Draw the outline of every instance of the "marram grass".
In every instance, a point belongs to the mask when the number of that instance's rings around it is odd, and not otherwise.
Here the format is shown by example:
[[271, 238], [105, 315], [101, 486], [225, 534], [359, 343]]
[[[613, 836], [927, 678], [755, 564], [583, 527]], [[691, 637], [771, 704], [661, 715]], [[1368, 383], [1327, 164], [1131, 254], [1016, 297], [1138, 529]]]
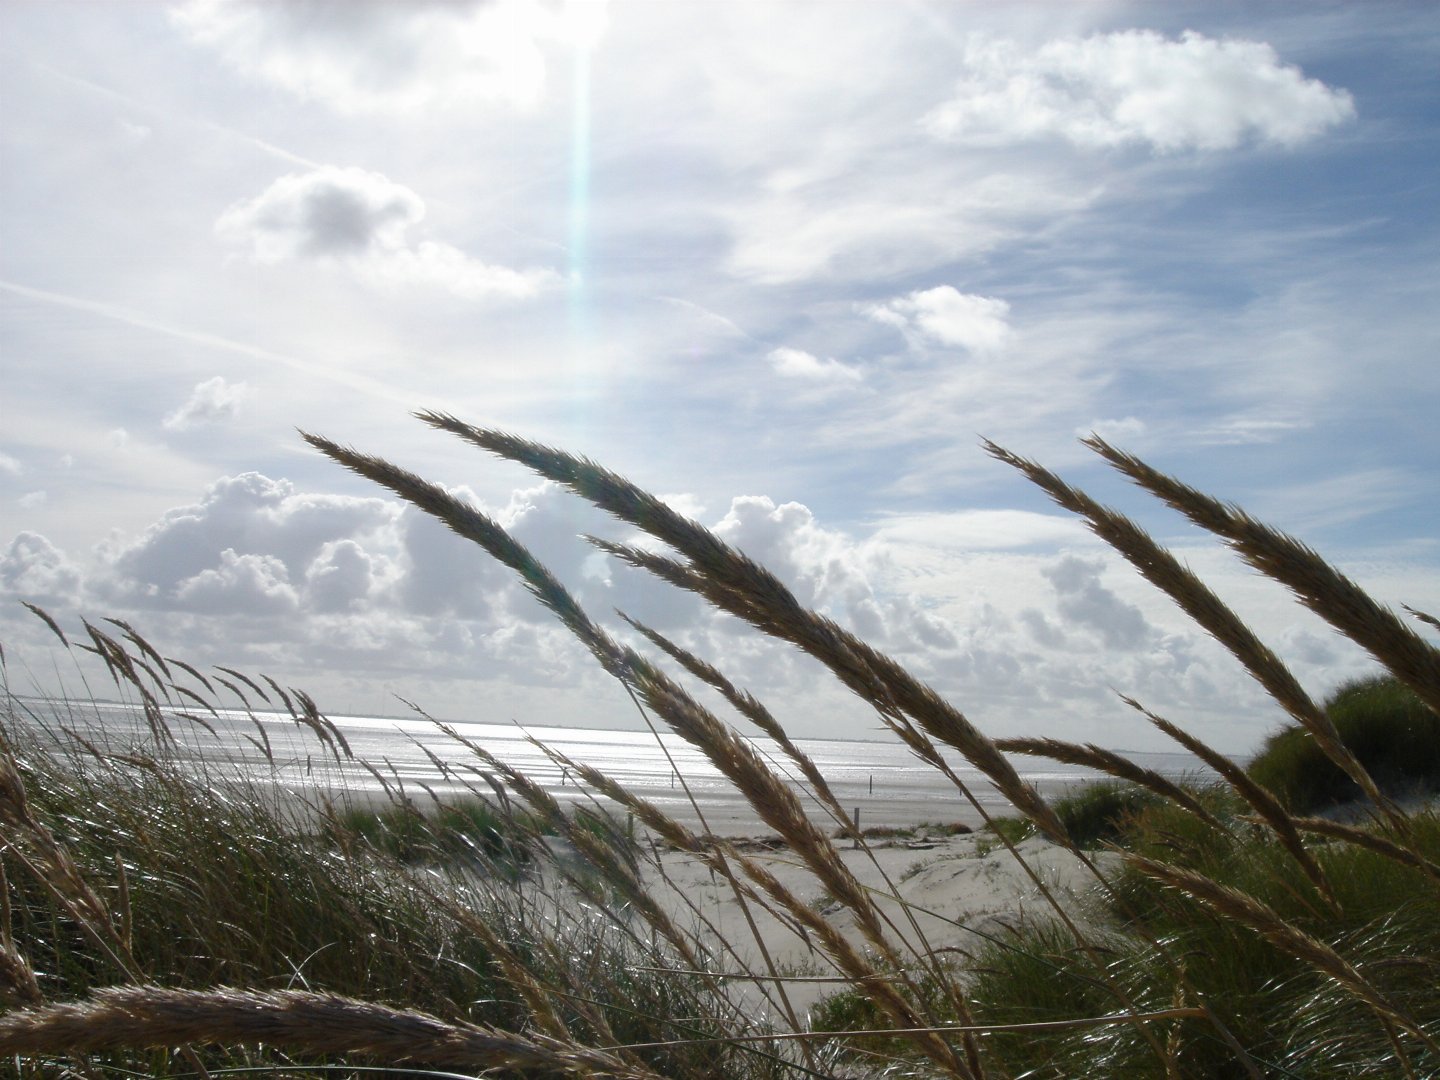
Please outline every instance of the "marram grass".
[[[814, 883], [803, 897], [730, 842], [699, 834], [583, 762], [555, 759], [595, 795], [596, 809], [566, 813], [539, 784], [458, 737], [452, 777], [472, 778], [463, 796], [431, 796], [366, 762], [382, 793], [366, 800], [339, 791], [277, 801], [205, 741], [217, 710], [277, 710], [294, 718], [296, 746], [278, 747], [262, 723], [247, 735], [259, 762], [298, 752], [349, 760], [351, 748], [305, 692], [229, 666], [205, 671], [158, 651], [129, 622], [83, 623], [78, 634], [29, 604], [63, 647], [104, 674], [86, 687], [122, 695], [145, 721], [145, 739], [123, 748], [84, 734], [85, 698], [43, 716], [6, 681], [0, 740], [0, 1047], [12, 1076], [336, 1075], [332, 1069], [388, 1066], [449, 1075], [669, 1077], [936, 1076], [979, 1077], [1426, 1077], [1440, 1071], [1440, 819], [1411, 798], [1440, 787], [1440, 659], [1432, 616], [1408, 608], [1417, 628], [1366, 595], [1303, 544], [1097, 440], [1087, 444], [1136, 483], [1216, 535], [1376, 658], [1381, 674], [1319, 707], [1272, 651], [1196, 577], [1132, 523], [1034, 463], [986, 444], [1088, 525], [1227, 648], [1293, 722], [1247, 770], [1215, 753], [1177, 723], [1124, 699], [1217, 772], [1210, 786], [1178, 785], [1102, 748], [1041, 739], [999, 741], [893, 659], [796, 599], [774, 575], [625, 479], [584, 458], [429, 412], [425, 423], [532, 469], [669, 546], [669, 554], [594, 539], [595, 545], [816, 658], [989, 823], [976, 847], [1016, 862], [1042, 906], [962, 951], [934, 948], [915, 913], [861, 885], [836, 846], [856, 841], [823, 776], [759, 699], [678, 643], [625, 618], [654, 654], [643, 653], [595, 621], [539, 562], [490, 518], [403, 468], [313, 435], [318, 450], [385, 487], [504, 563], [630, 693], [649, 720], [691, 741], [734, 784]], [[702, 861], [733, 895], [756, 942], [717, 933], [700, 907], [679, 918], [645, 891], [655, 843]], [[800, 1009], [755, 929], [759, 916], [777, 917], [813, 944], [821, 977], [841, 984], [810, 1011]], [[1071, 848], [1092, 869], [1100, 910], [1080, 919], [1027, 857], [1035, 831]], [[1050, 806], [1017, 774], [1006, 753], [1037, 754], [1098, 769], [1115, 778]], [[992, 818], [945, 761], [940, 748], [958, 751], [1013, 803], [1015, 817]], [[803, 781], [803, 799], [725, 716], [748, 722]], [[1357, 822], [1315, 816], [1328, 803], [1361, 796], [1373, 811]], [[666, 672], [671, 663], [717, 694], [707, 704]]]

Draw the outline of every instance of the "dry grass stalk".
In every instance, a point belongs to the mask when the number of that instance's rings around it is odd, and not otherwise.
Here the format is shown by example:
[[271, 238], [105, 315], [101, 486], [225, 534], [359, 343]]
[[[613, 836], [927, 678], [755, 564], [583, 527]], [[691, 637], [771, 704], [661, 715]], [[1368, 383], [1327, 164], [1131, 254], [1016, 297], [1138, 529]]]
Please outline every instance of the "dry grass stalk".
[[1125, 860], [1141, 872], [1196, 900], [1220, 914], [1250, 928], [1283, 952], [1298, 959], [1328, 977], [1371, 1008], [1383, 1025], [1394, 1025], [1412, 1034], [1433, 1050], [1440, 1048], [1416, 1020], [1397, 1008], [1357, 970], [1331, 947], [1287, 922], [1270, 907], [1257, 899], [1196, 872], [1154, 860], [1132, 852], [1125, 852]]
[[[561, 756], [582, 780], [636, 813], [640, 820], [680, 849], [697, 855], [734, 887], [743, 888], [754, 899], [760, 898], [736, 876], [732, 867], [739, 867], [755, 888], [780, 910], [811, 935], [853, 984], [873, 1000], [895, 1023], [907, 1026], [924, 1026], [923, 1021], [892, 984], [893, 976], [884, 975], [862, 958], [833, 925], [788, 889], [765, 868], [721, 840], [702, 841], [644, 800], [634, 796], [600, 772], [580, 763], [571, 762]], [[944, 1041], [933, 1037], [923, 1045], [929, 1057], [957, 1075], [980, 1075], [979, 1071], [961, 1064]], [[472, 746], [494, 769], [519, 780], [522, 798], [530, 788], [542, 801], [551, 797], [511, 767], [480, 748]], [[771, 976], [777, 984], [784, 982], [771, 964]], [[899, 957], [890, 949], [892, 961]]]
[[[720, 671], [656, 631], [620, 613], [624, 620], [692, 674], [714, 688], [739, 712], [753, 723], [778, 746], [799, 769], [821, 806], [843, 830], [850, 826], [845, 810], [810, 757], [793, 742], [780, 724], [763, 704], [751, 694], [740, 690]], [[910, 930], [919, 946], [915, 951], [929, 963], [938, 984], [954, 990], [952, 1004], [958, 1015], [969, 1016], [969, 1010], [950, 980], [938, 967], [938, 961], [914, 913], [906, 905], [903, 909]], [[863, 846], [892, 896], [897, 893], [897, 887], [867, 844]]]
[[1198, 739], [1124, 695], [1121, 699], [1141, 713], [1160, 730], [1198, 757], [1223, 777], [1275, 834], [1285, 848], [1301, 867], [1311, 881], [1331, 905], [1337, 904], [1334, 893], [1322, 869], [1305, 847], [1290, 815], [1270, 793], [1251, 779], [1239, 766]]
[[1409, 605], [1402, 605], [1406, 611], [1418, 620], [1440, 630], [1440, 620], [1432, 615], [1414, 608]]
[[13, 1007], [40, 1004], [43, 998], [33, 967], [15, 943], [12, 932], [13, 927], [10, 897], [10, 885], [5, 872], [3, 860], [0, 860], [0, 997]]
[[1345, 824], [1327, 819], [1307, 816], [1292, 816], [1290, 820], [1298, 830], [1343, 841], [1372, 850], [1401, 864], [1411, 866], [1424, 872], [1440, 883], [1440, 865], [1420, 855], [1411, 848], [1395, 842], [1371, 830]]
[[[537, 741], [541, 749], [595, 787], [630, 808], [644, 823], [685, 850], [703, 853], [734, 891], [737, 903], [748, 923], [767, 969], [774, 975], [778, 971], [748, 909], [751, 902], [764, 902], [740, 883], [725, 862], [723, 854], [714, 851], [648, 802], [636, 798], [598, 771], [554, 754]], [[542, 786], [446, 724], [440, 724], [440, 729], [465, 746], [508, 784], [527, 804], [583, 854], [593, 857], [602, 856], [592, 845], [593, 837], [574, 826], [558, 803]], [[636, 904], [636, 910], [694, 967], [702, 967], [692, 941], [650, 898], [619, 859], [601, 857], [597, 868]], [[795, 1026], [799, 1018], [782, 985], [776, 995], [765, 989], [765, 997]], [[722, 937], [723, 946], [735, 957], [733, 946]], [[595, 897], [601, 910], [610, 910], [601, 897]], [[584, 891], [590, 887], [584, 880], [575, 882]]]
[[1171, 800], [1208, 824], [1222, 831], [1228, 831], [1227, 827], [1191, 795], [1161, 774], [1137, 765], [1120, 755], [1092, 744], [1081, 745], [1050, 738], [1011, 738], [997, 740], [996, 745], [1004, 752], [1036, 756], [1093, 769], [1138, 785]]
[[0, 827], [3, 831], [3, 847], [13, 852], [36, 880], [54, 896], [127, 978], [138, 979], [138, 969], [127, 952], [123, 936], [115, 927], [104, 903], [88, 882], [68, 850], [32, 812], [22, 777], [10, 747], [4, 744], [0, 749]]
[[393, 1064], [418, 1063], [445, 1068], [549, 1070], [574, 1076], [656, 1079], [656, 1073], [610, 1053], [558, 1040], [530, 1037], [469, 1024], [448, 1023], [422, 1012], [404, 1011], [334, 995], [294, 991], [259, 992], [224, 988], [206, 991], [173, 990], [152, 986], [99, 989], [84, 1000], [16, 1011], [0, 1017], [0, 1053], [18, 1056], [168, 1047], [181, 1044], [266, 1045], [296, 1053], [368, 1055]]
[[492, 453], [520, 462], [543, 476], [565, 485], [602, 509], [668, 543], [689, 560], [690, 569], [710, 585], [700, 594], [723, 609], [744, 619], [767, 634], [792, 643], [826, 664], [846, 686], [870, 703], [888, 703], [914, 720], [931, 736], [959, 751], [1044, 831], [1062, 839], [1065, 830], [1039, 796], [965, 716], [894, 661], [829, 620], [805, 608], [778, 578], [695, 522], [680, 515], [651, 494], [590, 461], [504, 433], [477, 429], [443, 413], [423, 412], [419, 418], [437, 428], [448, 431]]
[[1164, 474], [1094, 435], [1082, 441], [1125, 475], [1200, 526], [1223, 538], [1255, 569], [1290, 588], [1302, 603], [1346, 636], [1363, 647], [1440, 714], [1440, 650], [1429, 644], [1394, 614], [1300, 541], [1253, 519], [1241, 509], [1226, 504]]
[[1089, 528], [1130, 562], [1148, 582], [1156, 586], [1227, 649], [1282, 708], [1312, 734], [1326, 754], [1379, 806], [1390, 806], [1367, 771], [1343, 743], [1332, 722], [1303, 689], [1284, 663], [1208, 586], [1129, 518], [1100, 504], [1081, 491], [1070, 486], [1052, 472], [987, 440], [984, 445], [991, 455], [1017, 469], [1048, 494], [1060, 506], [1084, 518]]
[[798, 768], [824, 807], [843, 825], [846, 819], [845, 810], [833, 793], [828, 783], [808, 755], [795, 744], [783, 727], [763, 704], [751, 694], [738, 688], [719, 670], [654, 630], [621, 613], [621, 617], [630, 625], [692, 674], [718, 691], [738, 712], [749, 720], [777, 745]]
[[[870, 896], [845, 865], [827, 837], [806, 816], [795, 794], [776, 776], [748, 744], [642, 656], [618, 644], [586, 615], [562, 584], [523, 547], [490, 518], [414, 474], [378, 458], [341, 447], [320, 437], [306, 434], [307, 441], [339, 463], [387, 488], [441, 521], [459, 535], [474, 542], [519, 574], [526, 587], [589, 648], [604, 668], [632, 690], [665, 723], [700, 750], [740, 790], [763, 821], [785, 839], [831, 894], [853, 911], [859, 929], [895, 969], [904, 968], [884, 928], [885, 921]], [[954, 1068], [948, 1049], [941, 1064]], [[969, 1055], [978, 1063], [978, 1049]]]

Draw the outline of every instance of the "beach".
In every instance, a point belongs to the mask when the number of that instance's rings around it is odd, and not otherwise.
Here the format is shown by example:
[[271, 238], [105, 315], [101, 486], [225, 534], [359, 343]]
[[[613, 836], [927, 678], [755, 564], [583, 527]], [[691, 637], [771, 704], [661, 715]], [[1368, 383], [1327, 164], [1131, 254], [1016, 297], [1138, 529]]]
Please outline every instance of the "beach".
[[[948, 835], [922, 829], [910, 836], [868, 839], [858, 847], [848, 840], [838, 843], [840, 859], [876, 902], [902, 955], [913, 957], [931, 954], [956, 959], [1027, 922], [1054, 920], [1054, 912], [1042, 888], [1082, 924], [1096, 904], [1099, 881], [1073, 853], [1036, 835], [1018, 842], [1016, 849], [1031, 869], [1033, 878], [990, 831]], [[730, 883], [695, 856], [656, 844], [650, 849], [654, 859], [643, 864], [642, 879], [647, 893], [676, 925], [694, 931], [698, 940], [716, 950], [713, 970], [741, 980], [768, 974], [770, 966], [786, 976], [786, 995], [800, 1014], [846, 984], [811, 938], [753, 901], [744, 903]], [[872, 947], [849, 909], [828, 895], [796, 854], [764, 836], [734, 840], [729, 858], [751, 860], [838, 930], [862, 954]], [[1112, 867], [1118, 856], [1104, 852], [1091, 854], [1102, 872]], [[563, 845], [557, 845], [557, 859], [568, 858]]]

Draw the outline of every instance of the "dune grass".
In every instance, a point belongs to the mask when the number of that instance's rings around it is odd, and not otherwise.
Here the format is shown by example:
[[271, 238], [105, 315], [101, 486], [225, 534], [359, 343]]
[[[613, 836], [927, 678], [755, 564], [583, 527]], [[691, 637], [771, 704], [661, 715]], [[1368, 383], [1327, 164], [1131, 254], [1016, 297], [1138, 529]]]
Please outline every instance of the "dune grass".
[[[71, 650], [92, 654], [147, 724], [139, 745], [108, 746], [8, 692], [1, 742], [0, 1050], [21, 1074], [188, 1076], [243, 1067], [306, 1078], [340, 1062], [525, 1075], [728, 1077], [930, 1075], [969, 1077], [1436, 1076], [1440, 1067], [1440, 820], [1396, 800], [1440, 776], [1435, 757], [1440, 650], [1296, 541], [1092, 438], [1088, 445], [1128, 477], [1215, 535], [1374, 656], [1382, 676], [1317, 706], [1274, 654], [1199, 580], [1132, 523], [1034, 463], [988, 447], [1077, 515], [1227, 648], [1294, 723], [1248, 772], [1137, 702], [1129, 703], [1219, 774], [1212, 786], [1178, 785], [1101, 748], [1043, 739], [997, 741], [900, 665], [795, 598], [776, 577], [643, 490], [585, 459], [429, 412], [422, 420], [488, 452], [520, 462], [669, 546], [670, 553], [594, 540], [600, 550], [652, 573], [819, 660], [987, 823], [975, 841], [1028, 877], [1034, 899], [1023, 918], [975, 936], [964, 951], [934, 948], [914, 912], [861, 885], [839, 848], [857, 842], [823, 777], [762, 703], [681, 646], [626, 620], [664, 658], [652, 658], [591, 619], [548, 571], [492, 520], [411, 472], [313, 435], [311, 445], [438, 519], [506, 565], [632, 695], [648, 717], [691, 741], [741, 793], [814, 884], [800, 896], [734, 844], [699, 835], [582, 762], [556, 761], [614, 810], [567, 814], [541, 786], [457, 736], [456, 753], [475, 758], [474, 790], [422, 804], [396, 789], [360, 805], [334, 793], [278, 800], [204, 751], [207, 710], [284, 707], [309, 752], [342, 759], [350, 749], [307, 695], [225, 667], [208, 674], [161, 655], [126, 623], [69, 637], [49, 614], [35, 610]], [[644, 885], [654, 850], [642, 837], [702, 861], [746, 913], [775, 912], [811, 944], [822, 971], [846, 984], [806, 1013], [756, 933], [753, 968], [736, 972], [740, 945], [659, 907]], [[1017, 773], [1007, 754], [1037, 754], [1094, 768], [1113, 778], [1049, 806]], [[1069, 848], [1094, 871], [1089, 910], [1057, 894], [1033, 861], [1037, 834]], [[941, 748], [958, 752], [1013, 803], [1016, 816], [993, 818], [946, 761]], [[720, 713], [729, 710], [752, 725], [806, 787], [807, 803]], [[1328, 800], [1367, 797], [1371, 815], [1351, 825], [1308, 815]], [[676, 664], [716, 691], [714, 708], [687, 691], [661, 664]], [[272, 763], [277, 750], [257, 723], [254, 750]]]
[[[1440, 792], [1440, 718], [1410, 689], [1392, 675], [1377, 675], [1342, 686], [1329, 697], [1324, 708], [1344, 744], [1388, 793], [1400, 797]], [[1307, 814], [1359, 799], [1363, 795], [1358, 785], [1328, 758], [1301, 727], [1290, 726], [1268, 738], [1248, 770], [1250, 777], [1271, 791], [1292, 813]]]

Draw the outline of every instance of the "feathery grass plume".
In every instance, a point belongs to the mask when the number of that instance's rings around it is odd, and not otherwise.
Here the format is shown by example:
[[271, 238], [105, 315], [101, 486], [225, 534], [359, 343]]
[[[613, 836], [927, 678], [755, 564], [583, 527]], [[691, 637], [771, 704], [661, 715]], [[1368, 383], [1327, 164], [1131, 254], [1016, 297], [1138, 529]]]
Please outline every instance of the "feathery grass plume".
[[[883, 715], [910, 745], [945, 772], [987, 821], [986, 811], [928, 743], [910, 728], [907, 717], [939, 740], [959, 750], [1045, 832], [1064, 841], [1064, 827], [1030, 785], [1021, 780], [1011, 764], [964, 716], [894, 661], [830, 621], [803, 607], [775, 576], [625, 480], [594, 465], [545, 448], [533, 448], [565, 466], [541, 474], [570, 485], [601, 507], [643, 528], [692, 557], [691, 571], [702, 581], [702, 595], [766, 633], [798, 645], [822, 661]], [[808, 821], [790, 789], [778, 781], [751, 749], [646, 660], [614, 643], [588, 619], [559, 584], [498, 526], [439, 487], [385, 461], [307, 434], [306, 440], [339, 463], [385, 486], [443, 521], [453, 531], [478, 543], [519, 573], [527, 586], [585, 642], [607, 670], [632, 687], [667, 724], [701, 749], [741, 791], [764, 821], [786, 838], [830, 893], [854, 911], [858, 927], [894, 968], [904, 970], [884, 932], [876, 905], [852, 877], [828, 839]], [[1089, 945], [1068, 912], [1005, 837], [1001, 839], [1083, 949]], [[979, 1070], [978, 1049], [967, 1040], [966, 1053], [973, 1073]], [[573, 464], [592, 483], [576, 484], [566, 469]], [[1141, 1036], [1153, 1042], [1153, 1036], [1140, 1025]], [[1118, 998], [1134, 1011], [1117, 985]]]
[[[537, 742], [554, 759], [567, 762], [582, 778], [636, 812], [643, 822], [684, 850], [702, 854], [713, 870], [721, 874], [733, 890], [765, 963], [773, 976], [777, 969], [749, 911], [748, 903], [762, 900], [739, 882], [722, 854], [706, 849], [702, 842], [650, 804], [634, 796], [596, 770], [554, 754]], [[497, 774], [536, 812], [584, 854], [587, 846], [557, 801], [542, 787], [525, 775], [449, 725], [439, 724], [441, 730], [467, 748]], [[645, 896], [636, 907], [665, 938], [678, 949], [692, 967], [701, 967], [690, 940]], [[792, 1026], [798, 1026], [798, 1015], [781, 984], [776, 997], [768, 988], [762, 988], [765, 997], [783, 1013]], [[629, 875], [623, 875], [620, 885], [623, 891], [632, 891]], [[733, 947], [721, 937], [726, 949], [734, 955]]]
[[1238, 507], [1228, 505], [1150, 467], [1132, 455], [1116, 449], [1096, 434], [1081, 441], [1130, 479], [1203, 528], [1223, 538], [1249, 565], [1291, 589], [1303, 604], [1367, 651], [1420, 696], [1434, 712], [1440, 713], [1440, 650], [1428, 643], [1401, 620], [1301, 541], [1255, 520]]
[[[1421, 870], [1440, 883], [1440, 865], [1412, 849], [1369, 830], [1324, 818], [1292, 815], [1290, 820], [1297, 830], [1343, 841], [1372, 850], [1401, 864], [1414, 867]], [[1245, 820], [1259, 821], [1258, 817]]]
[[1283, 662], [1208, 586], [1129, 518], [1098, 503], [1085, 493], [1069, 485], [1049, 470], [985, 439], [983, 446], [993, 457], [1017, 469], [1064, 508], [1082, 517], [1092, 532], [1104, 540], [1229, 651], [1282, 708], [1312, 734], [1327, 755], [1380, 807], [1390, 805], [1362, 764], [1344, 744], [1330, 719], [1310, 698]]
[[1277, 948], [1331, 979], [1368, 1006], [1384, 1026], [1396, 1026], [1412, 1034], [1433, 1051], [1440, 1048], [1417, 1020], [1396, 1007], [1357, 970], [1330, 946], [1288, 922], [1260, 900], [1199, 873], [1152, 859], [1134, 852], [1126, 852], [1125, 861], [1142, 873], [1179, 892], [1259, 934]]
[[[719, 670], [654, 630], [620, 612], [621, 618], [691, 673], [718, 691], [739, 712], [753, 723], [778, 746], [800, 770], [822, 807], [843, 828], [850, 826], [845, 810], [810, 757], [797, 746], [766, 707], [750, 693], [741, 691]], [[939, 982], [948, 989], [955, 989], [951, 1005], [959, 1015], [968, 1015], [968, 1007], [958, 996], [958, 989], [938, 968], [939, 961], [914, 913], [907, 905], [903, 910], [909, 927], [919, 944], [918, 952]], [[867, 843], [864, 849], [892, 895], [898, 890]]]
[[1440, 620], [1434, 616], [1414, 608], [1409, 605], [1402, 604], [1402, 607], [1416, 619], [1437, 629], [1440, 629]]
[[846, 819], [845, 811], [811, 758], [794, 743], [782, 726], [764, 705], [749, 692], [740, 690], [719, 670], [658, 632], [620, 612], [622, 619], [691, 673], [719, 692], [734, 708], [781, 748], [800, 770], [822, 804], [843, 824]]
[[214, 689], [209, 679], [191, 664], [175, 658], [164, 658], [165, 663], [179, 668], [201, 683], [207, 693], [213, 695]]
[[714, 585], [701, 595], [769, 635], [792, 643], [827, 665], [849, 688], [870, 703], [886, 702], [912, 719], [932, 737], [958, 750], [1046, 833], [1063, 839], [1063, 828], [1038, 794], [963, 714], [893, 660], [824, 617], [804, 607], [777, 577], [699, 525], [623, 478], [587, 460], [504, 433], [474, 428], [449, 415], [422, 411], [417, 418], [492, 453], [520, 463], [565, 486], [615, 517], [638, 527], [670, 545], [690, 561], [690, 569]]
[[561, 1040], [528, 1037], [492, 1028], [442, 1021], [424, 1012], [400, 1010], [337, 995], [288, 990], [262, 992], [224, 988], [206, 991], [177, 990], [148, 986], [104, 988], [79, 1001], [20, 1010], [0, 1016], [0, 1054], [17, 1055], [167, 1047], [185, 1043], [265, 1045], [283, 1048], [292, 1053], [369, 1055], [391, 1064], [419, 1063], [446, 1068], [547, 1070], [573, 1076], [658, 1080], [657, 1073], [610, 1053]]
[[996, 744], [1003, 752], [1037, 756], [1097, 770], [1138, 785], [1169, 799], [1215, 828], [1228, 832], [1228, 827], [1216, 817], [1188, 792], [1157, 772], [1140, 766], [1116, 753], [1091, 744], [1080, 745], [1050, 738], [1025, 738], [996, 739]]
[[35, 1005], [44, 1001], [34, 969], [14, 941], [10, 885], [5, 872], [3, 860], [0, 860], [0, 997], [13, 1006]]
[[[149, 728], [157, 743], [173, 742], [174, 737], [165, 720], [158, 701], [142, 680], [131, 657], [118, 643], [82, 618], [82, 624], [94, 645], [80, 647], [93, 653], [102, 659], [118, 690], [124, 693], [127, 686], [131, 687], [140, 695], [143, 714]], [[159, 683], [158, 677], [152, 671], [151, 676]]]
[[[895, 706], [889, 683], [878, 679], [871, 683], [869, 693], [860, 687], [851, 687], [875, 707], [882, 720], [920, 759], [941, 773], [964, 795], [987, 825], [993, 824], [991, 816], [937, 750], [933, 743]], [[741, 611], [726, 604], [731, 597], [711, 578], [675, 560], [640, 549], [593, 539], [597, 546], [623, 560], [706, 597], [723, 610], [742, 615]], [[1105, 970], [1087, 937], [1044, 880], [1015, 847], [1009, 835], [997, 830], [1000, 841], [1083, 951], [1092, 954], [1101, 970]], [[1037, 826], [1068, 847], [1099, 877], [1099, 872], [1069, 839], [1063, 824], [1043, 801], [1039, 804], [1053, 825], [1049, 827], [1032, 812], [1030, 816]], [[848, 653], [853, 643], [856, 652], [870, 648], [823, 617], [807, 613], [831, 632], [837, 653]], [[890, 658], [875, 654], [879, 659], [897, 670], [901, 679], [933, 696], [933, 691], [916, 682]], [[1125, 1007], [1135, 1011], [1123, 988], [1112, 982], [1110, 989]], [[784, 633], [752, 618], [752, 624], [763, 631], [784, 639]], [[1005, 760], [989, 741], [981, 736], [993, 756]], [[1142, 1027], [1141, 1034], [1149, 1042], [1154, 1037]], [[956, 1011], [968, 1017], [968, 1008], [962, 1005]], [[942, 700], [935, 698], [942, 708], [950, 708]], [[1013, 767], [1006, 760], [1005, 767], [1014, 775]], [[1161, 1052], [1158, 1042], [1154, 1042], [1157, 1054]]]
[[[216, 670], [220, 671], [243, 683], [258, 695], [267, 705], [271, 704], [270, 698], [257, 682], [241, 672], [231, 668], [217, 665]], [[244, 701], [244, 695], [236, 692]]]
[[153, 646], [134, 630], [130, 624], [124, 620], [112, 617], [106, 617], [105, 621], [120, 628], [124, 633], [124, 637], [134, 645], [159, 668], [167, 680], [173, 678], [165, 659], [161, 655]]
[[1223, 777], [1275, 834], [1282, 844], [1329, 903], [1335, 905], [1337, 901], [1333, 890], [1322, 869], [1305, 847], [1290, 815], [1272, 795], [1248, 776], [1239, 766], [1198, 739], [1147, 709], [1134, 699], [1121, 695], [1123, 701], [1143, 715], [1160, 730], [1198, 757]]
[[694, 745], [742, 792], [764, 822], [783, 836], [831, 894], [850, 908], [867, 940], [899, 968], [898, 955], [884, 927], [886, 921], [871, 898], [838, 855], [828, 837], [809, 820], [793, 791], [773, 774], [754, 749], [645, 658], [618, 643], [588, 617], [567, 590], [525, 548], [487, 516], [451, 496], [448, 492], [386, 461], [342, 447], [319, 436], [307, 434], [303, 437], [333, 460], [378, 483], [440, 520], [455, 533], [476, 543], [519, 574], [527, 588], [587, 646], [606, 670], [630, 687], [671, 728]]
[[19, 602], [43, 621], [52, 632], [68, 650], [71, 646], [70, 642], [58, 624], [46, 611], [34, 604], [23, 600]]

